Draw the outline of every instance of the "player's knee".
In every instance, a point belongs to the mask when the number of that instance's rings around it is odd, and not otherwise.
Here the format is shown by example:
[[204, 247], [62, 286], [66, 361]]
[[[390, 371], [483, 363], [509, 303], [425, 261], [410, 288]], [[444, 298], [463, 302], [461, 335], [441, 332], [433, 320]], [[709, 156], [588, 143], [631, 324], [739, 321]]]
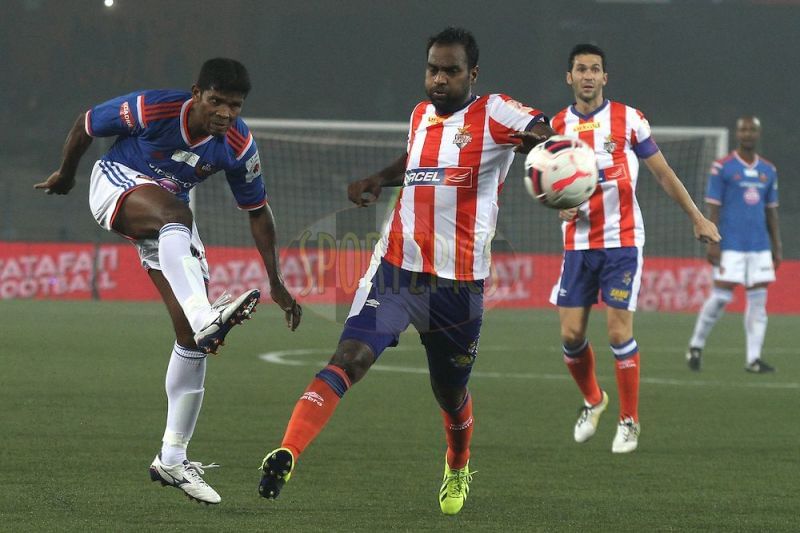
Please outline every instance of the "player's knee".
[[577, 346], [583, 343], [585, 339], [585, 333], [581, 329], [573, 327], [569, 325], [561, 325], [561, 341], [564, 346]]
[[374, 362], [375, 358], [371, 348], [366, 344], [362, 342], [354, 340], [344, 340], [339, 345], [335, 353], [331, 359], [330, 363], [343, 369], [346, 373], [352, 384], [362, 379]]
[[433, 392], [439, 406], [444, 410], [450, 412], [456, 411], [463, 404], [467, 394], [467, 386], [454, 386], [441, 383], [432, 378], [431, 383]]
[[191, 211], [187, 205], [177, 203], [172, 205], [161, 207], [159, 215], [161, 226], [172, 223], [176, 223], [181, 224], [191, 229], [193, 224], [193, 216]]

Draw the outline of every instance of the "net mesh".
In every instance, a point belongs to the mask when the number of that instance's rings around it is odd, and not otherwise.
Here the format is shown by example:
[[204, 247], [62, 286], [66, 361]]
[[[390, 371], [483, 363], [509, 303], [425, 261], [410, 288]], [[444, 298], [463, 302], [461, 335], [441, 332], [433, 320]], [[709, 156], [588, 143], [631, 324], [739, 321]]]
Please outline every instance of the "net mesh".
[[[349, 122], [254, 120], [247, 121], [259, 147], [271, 207], [276, 217], [280, 246], [289, 246], [312, 227], [334, 223], [334, 232], [363, 234], [377, 230], [394, 201], [396, 189], [386, 189], [376, 207], [347, 214], [346, 210], [352, 206], [347, 199], [347, 183], [380, 170], [406, 151], [406, 125], [402, 123], [359, 123]], [[561, 253], [561, 234], [555, 211], [536, 204], [525, 191], [523, 184], [523, 157], [517, 156], [509, 172], [500, 199], [499, 229], [492, 249], [542, 253]], [[651, 256], [693, 257], [702, 254], [701, 245], [692, 239], [691, 225], [682, 211], [667, 197], [645, 165], [641, 165], [637, 194], [644, 216], [647, 235], [645, 253]], [[670, 164], [696, 202], [701, 205], [707, 172], [712, 161], [727, 151], [727, 131], [723, 129], [677, 128], [654, 128], [654, 138]], [[196, 189], [193, 205], [204, 242], [208, 245], [227, 246], [253, 246], [246, 216], [235, 216], [235, 206], [225, 180], [215, 176]]]

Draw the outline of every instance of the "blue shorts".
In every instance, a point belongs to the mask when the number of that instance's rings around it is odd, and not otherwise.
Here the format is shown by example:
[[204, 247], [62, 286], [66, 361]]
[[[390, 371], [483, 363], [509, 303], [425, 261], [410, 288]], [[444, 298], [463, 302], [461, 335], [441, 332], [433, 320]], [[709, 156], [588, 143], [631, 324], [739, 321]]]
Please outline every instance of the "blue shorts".
[[444, 385], [459, 386], [466, 385], [477, 354], [483, 311], [483, 280], [469, 281], [457, 281], [441, 278], [430, 274], [407, 271], [382, 260], [380, 264], [368, 270], [357, 291], [340, 340], [356, 339], [370, 346], [377, 359], [385, 349], [399, 344], [399, 336], [411, 323], [416, 328], [426, 349], [430, 373], [434, 380]]
[[602, 301], [610, 307], [635, 311], [640, 287], [643, 262], [642, 249], [637, 247], [623, 247], [618, 248], [583, 250], [568, 250], [564, 252], [561, 275], [551, 293], [550, 302], [560, 307], [583, 307], [590, 306], [598, 302], [598, 291], [602, 294]]

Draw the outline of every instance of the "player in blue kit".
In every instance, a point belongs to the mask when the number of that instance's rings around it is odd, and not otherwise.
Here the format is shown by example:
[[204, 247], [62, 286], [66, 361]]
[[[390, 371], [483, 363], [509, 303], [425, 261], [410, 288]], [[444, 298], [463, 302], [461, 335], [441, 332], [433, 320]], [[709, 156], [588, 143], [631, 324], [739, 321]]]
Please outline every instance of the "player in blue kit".
[[94, 164], [90, 182], [90, 207], [97, 222], [107, 230], [117, 232], [137, 246], [142, 264], [167, 306], [176, 337], [166, 375], [167, 419], [161, 450], [150, 465], [151, 480], [182, 489], [189, 497], [212, 505], [221, 502], [219, 494], [202, 479], [204, 464], [188, 461], [186, 450], [194, 430], [203, 399], [207, 353], [215, 353], [230, 329], [251, 315], [259, 299], [259, 290], [249, 290], [235, 298], [227, 296], [211, 304], [206, 296], [209, 271], [204, 250], [188, 204], [188, 191], [215, 173], [223, 170], [239, 208], [248, 212], [252, 235], [269, 277], [271, 297], [285, 312], [286, 323], [293, 331], [299, 324], [303, 311], [286, 289], [280, 272], [273, 215], [267, 202], [257, 147], [248, 128], [238, 116], [251, 87], [248, 72], [239, 61], [216, 57], [205, 62], [190, 92], [173, 90], [149, 90], [133, 92], [98, 105], [78, 117], [65, 142], [60, 168], [34, 188], [65, 195], [74, 187], [78, 162], [95, 137], [118, 137], [109, 151]]
[[768, 284], [775, 280], [775, 271], [783, 257], [778, 220], [778, 186], [776, 166], [757, 155], [756, 148], [761, 132], [760, 120], [753, 116], [744, 116], [738, 119], [736, 128], [737, 148], [728, 156], [713, 163], [710, 173], [706, 198], [709, 209], [710, 219], [719, 225], [722, 240], [720, 244], [708, 244], [707, 258], [713, 266], [714, 286], [699, 314], [686, 356], [690, 369], [700, 371], [702, 351], [712, 329], [723, 313], [724, 307], [732, 299], [734, 287], [738, 284], [745, 286], [747, 302], [744, 323], [746, 338], [746, 371], [754, 373], [771, 373], [775, 369], [760, 358], [767, 325], [766, 301]]

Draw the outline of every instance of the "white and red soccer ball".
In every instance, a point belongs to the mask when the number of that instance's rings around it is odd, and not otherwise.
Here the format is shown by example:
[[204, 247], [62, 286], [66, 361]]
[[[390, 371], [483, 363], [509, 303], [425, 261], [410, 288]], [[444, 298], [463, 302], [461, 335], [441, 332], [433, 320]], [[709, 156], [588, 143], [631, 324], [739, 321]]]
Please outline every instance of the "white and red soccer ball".
[[524, 180], [526, 188], [531, 195], [546, 206], [557, 209], [567, 209], [579, 206], [591, 196], [598, 184], [598, 170], [594, 150], [581, 140], [563, 136], [553, 136], [539, 144], [530, 151], [525, 160], [525, 175]]

